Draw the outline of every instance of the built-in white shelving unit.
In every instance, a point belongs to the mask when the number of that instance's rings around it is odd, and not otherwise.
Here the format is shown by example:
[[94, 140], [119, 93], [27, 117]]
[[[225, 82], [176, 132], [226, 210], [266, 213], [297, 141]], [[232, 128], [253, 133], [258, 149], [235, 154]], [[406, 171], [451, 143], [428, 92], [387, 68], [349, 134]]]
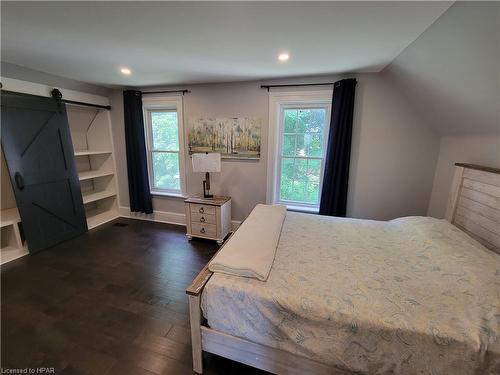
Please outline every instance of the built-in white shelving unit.
[[76, 165], [78, 170], [83, 202], [85, 207], [88, 228], [91, 229], [119, 216], [114, 156], [113, 149], [110, 118], [108, 110], [86, 107], [67, 105], [68, 120], [71, 132]]
[[21, 236], [20, 228], [19, 228], [21, 221], [17, 207], [12, 209], [1, 210], [1, 221], [0, 219], [1, 235], [0, 264], [4, 264], [27, 254], [28, 251]]

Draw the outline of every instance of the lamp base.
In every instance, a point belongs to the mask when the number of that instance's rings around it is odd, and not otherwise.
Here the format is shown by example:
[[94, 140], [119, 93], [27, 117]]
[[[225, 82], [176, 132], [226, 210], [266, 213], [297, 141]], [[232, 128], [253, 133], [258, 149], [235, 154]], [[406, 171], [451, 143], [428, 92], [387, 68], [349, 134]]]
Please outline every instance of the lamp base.
[[208, 184], [206, 179], [204, 182], [203, 180], [203, 194], [204, 198], [213, 198], [213, 194], [210, 194], [209, 189], [210, 184], [208, 181]]

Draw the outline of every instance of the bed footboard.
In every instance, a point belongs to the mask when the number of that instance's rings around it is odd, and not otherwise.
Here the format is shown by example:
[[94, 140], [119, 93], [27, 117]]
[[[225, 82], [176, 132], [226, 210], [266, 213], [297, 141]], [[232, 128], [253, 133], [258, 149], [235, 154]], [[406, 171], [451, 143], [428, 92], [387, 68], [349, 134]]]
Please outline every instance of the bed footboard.
[[189, 302], [190, 324], [194, 373], [202, 374], [203, 370], [202, 354], [204, 350], [211, 353], [233, 360], [276, 374], [301, 375], [305, 373], [319, 375], [351, 375], [352, 373], [322, 364], [310, 359], [263, 345], [255, 343], [217, 331], [203, 325], [203, 318], [201, 308], [201, 297], [204, 287], [213, 274], [208, 268], [208, 263], [200, 272], [186, 290]]
[[206, 284], [214, 273], [207, 268], [210, 262], [226, 244], [233, 235], [233, 231], [222, 246], [211, 259], [203, 268], [188, 287], [185, 292], [188, 296], [189, 306], [190, 324], [193, 360], [193, 368], [194, 372], [201, 374], [203, 370], [202, 355], [203, 348], [202, 350], [201, 326], [202, 322], [201, 299], [201, 294]]
[[208, 263], [193, 281], [186, 291], [188, 295], [189, 305], [190, 324], [193, 362], [193, 369], [196, 373], [201, 374], [203, 370], [202, 355], [202, 348], [201, 329], [202, 315], [200, 303], [201, 299], [201, 293], [205, 285], [213, 274], [208, 268]]

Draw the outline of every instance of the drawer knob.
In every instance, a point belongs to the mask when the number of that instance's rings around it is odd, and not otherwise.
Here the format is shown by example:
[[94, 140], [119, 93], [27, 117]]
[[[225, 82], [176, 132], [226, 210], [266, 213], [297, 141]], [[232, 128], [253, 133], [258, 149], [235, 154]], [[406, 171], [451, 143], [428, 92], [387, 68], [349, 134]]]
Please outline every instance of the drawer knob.
[[199, 210], [200, 213], [204, 213], [204, 209], [202, 206]]
[[207, 220], [203, 217], [201, 217], [200, 220], [200, 222], [204, 222]]
[[205, 228], [201, 228], [200, 232], [203, 233], [205, 233]]

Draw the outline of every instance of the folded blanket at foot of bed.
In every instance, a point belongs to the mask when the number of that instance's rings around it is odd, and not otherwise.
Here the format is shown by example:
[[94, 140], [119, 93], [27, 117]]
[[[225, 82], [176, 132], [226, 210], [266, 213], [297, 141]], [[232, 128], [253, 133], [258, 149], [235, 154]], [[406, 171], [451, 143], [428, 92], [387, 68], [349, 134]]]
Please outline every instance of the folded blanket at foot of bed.
[[209, 270], [213, 272], [219, 272], [237, 276], [255, 278], [262, 281], [267, 280], [270, 271], [273, 263], [281, 232], [282, 227], [286, 214], [286, 207], [282, 205], [270, 205], [258, 204], [234, 234], [209, 264]]

